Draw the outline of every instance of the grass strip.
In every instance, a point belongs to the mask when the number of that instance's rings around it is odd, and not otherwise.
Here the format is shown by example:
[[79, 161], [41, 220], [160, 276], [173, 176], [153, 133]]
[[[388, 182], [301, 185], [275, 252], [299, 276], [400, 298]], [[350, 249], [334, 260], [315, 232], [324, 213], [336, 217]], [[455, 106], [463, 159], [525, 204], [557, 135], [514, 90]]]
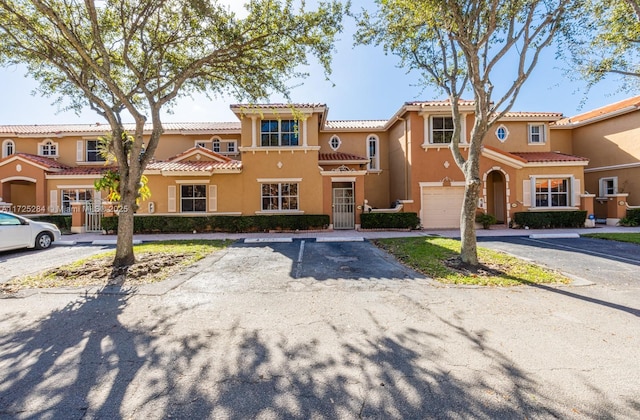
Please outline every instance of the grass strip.
[[413, 238], [380, 239], [375, 241], [376, 245], [388, 252], [406, 265], [442, 283], [487, 286], [513, 286], [531, 284], [569, 283], [570, 279], [560, 273], [500, 252], [478, 247], [478, 255], [480, 266], [474, 267], [462, 264], [460, 257], [461, 242], [457, 240], [437, 237], [417, 237]]

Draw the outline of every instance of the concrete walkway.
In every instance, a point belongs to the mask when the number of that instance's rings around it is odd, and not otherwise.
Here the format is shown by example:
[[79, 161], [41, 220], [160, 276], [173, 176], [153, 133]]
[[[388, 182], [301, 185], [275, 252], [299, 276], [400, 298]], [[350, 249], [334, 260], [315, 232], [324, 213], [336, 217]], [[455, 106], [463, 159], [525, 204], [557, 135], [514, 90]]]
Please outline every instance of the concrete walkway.
[[[348, 240], [402, 237], [428, 236], [432, 235], [455, 238], [460, 238], [460, 229], [452, 229], [448, 230], [420, 230], [412, 231], [372, 230], [361, 231], [355, 230], [338, 230], [289, 232], [275, 233], [197, 233], [191, 234], [187, 233], [169, 234], [134, 234], [134, 241], [182, 240], [189, 239], [223, 239], [236, 240], [240, 239], [283, 238], [303, 239], [312, 238], [323, 238], [327, 240]], [[555, 237], [563, 237], [595, 233], [640, 233], [640, 227], [618, 227], [598, 225], [594, 228], [570, 229], [512, 229], [496, 226], [488, 230], [480, 229], [476, 231], [478, 237], [520, 236]], [[82, 243], [98, 241], [116, 241], [116, 235], [105, 235], [98, 233], [85, 233], [81, 234], [64, 235], [61, 241]]]

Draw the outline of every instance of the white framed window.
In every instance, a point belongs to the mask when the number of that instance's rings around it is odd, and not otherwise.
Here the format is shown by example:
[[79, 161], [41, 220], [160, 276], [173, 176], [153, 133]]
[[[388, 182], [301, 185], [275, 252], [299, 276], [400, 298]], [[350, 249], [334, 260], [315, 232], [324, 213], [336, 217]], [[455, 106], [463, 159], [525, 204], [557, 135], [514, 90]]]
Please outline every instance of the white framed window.
[[454, 128], [453, 123], [453, 118], [450, 116], [431, 116], [430, 118], [431, 122], [430, 126], [431, 130], [430, 135], [430, 143], [435, 144], [444, 144], [451, 143]]
[[528, 140], [529, 144], [544, 144], [546, 141], [545, 134], [546, 130], [545, 128], [545, 124], [529, 124], [528, 129]]
[[207, 149], [209, 149], [209, 144], [211, 143], [210, 141], [202, 140], [196, 140], [195, 142], [195, 146]]
[[618, 177], [607, 177], [605, 178], [600, 178], [599, 183], [599, 197], [605, 197], [606, 195], [617, 194], [618, 192]]
[[535, 177], [535, 207], [568, 207], [572, 205], [570, 188], [572, 179], [570, 178], [541, 178]]
[[39, 155], [52, 157], [58, 155], [58, 144], [49, 139], [48, 139], [38, 145], [39, 150], [38, 151]]
[[495, 134], [499, 141], [504, 143], [507, 139], [509, 135], [509, 131], [506, 126], [502, 125], [500, 125], [496, 130]]
[[298, 210], [299, 205], [298, 204], [299, 197], [298, 192], [299, 188], [297, 183], [263, 183], [261, 186], [261, 207], [262, 211], [275, 211]]
[[332, 150], [337, 151], [341, 145], [341, 139], [336, 135], [335, 135], [331, 137], [329, 141], [329, 145]]
[[184, 184], [180, 186], [180, 203], [181, 205], [180, 212], [207, 212], [207, 186], [198, 184], [192, 185]]
[[282, 146], [299, 146], [299, 124], [297, 120], [261, 120], [261, 146], [265, 147]]
[[74, 202], [79, 201], [87, 203], [92, 202], [94, 191], [89, 189], [62, 189], [61, 191], [60, 212], [63, 214], [71, 214], [72, 212], [71, 203]]
[[374, 135], [370, 135], [367, 139], [367, 157], [369, 161], [367, 165], [367, 169], [372, 171], [376, 171], [380, 170], [380, 165], [379, 160], [380, 156], [379, 149], [379, 141], [378, 137]]
[[212, 138], [211, 148], [213, 152], [220, 153], [221, 151], [221, 142], [219, 138], [214, 138], [213, 140]]
[[85, 146], [85, 162], [104, 162], [107, 160], [100, 154], [99, 147], [99, 140], [87, 140]]
[[2, 156], [0, 157], [4, 158], [14, 154], [15, 152], [15, 143], [12, 139], [7, 139], [3, 141], [2, 146]]

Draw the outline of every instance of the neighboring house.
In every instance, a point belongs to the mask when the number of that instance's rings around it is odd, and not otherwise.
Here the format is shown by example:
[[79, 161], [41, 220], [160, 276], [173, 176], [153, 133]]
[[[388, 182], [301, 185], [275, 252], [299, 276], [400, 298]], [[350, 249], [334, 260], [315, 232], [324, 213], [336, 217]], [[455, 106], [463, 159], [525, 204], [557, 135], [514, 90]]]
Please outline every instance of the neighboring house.
[[[402, 203], [402, 211], [417, 212], [424, 228], [457, 228], [459, 224], [465, 178], [448, 150], [453, 128], [449, 101], [406, 102], [389, 120], [349, 121], [329, 121], [327, 107], [322, 104], [301, 104], [231, 105], [240, 122], [220, 123], [167, 123], [152, 163], [145, 170], [152, 194], [151, 199], [140, 204], [139, 215], [212, 215], [329, 214], [334, 229], [353, 229], [358, 227], [365, 202], [374, 208], [387, 209]], [[485, 140], [480, 167], [483, 186], [477, 210], [494, 214], [501, 223], [510, 223], [515, 212], [528, 211], [571, 210], [585, 208], [585, 167], [596, 157], [576, 147], [574, 131], [588, 127], [567, 125], [559, 113], [510, 112], [494, 127]], [[92, 186], [106, 168], [97, 150], [98, 138], [110, 130], [104, 125], [34, 125], [30, 126], [0, 126], [2, 154], [0, 161], [0, 197], [19, 213], [69, 214], [73, 202], [99, 204], [103, 195]], [[473, 121], [473, 102], [463, 100], [460, 105], [464, 113], [463, 143], [468, 140]]]
[[[636, 206], [640, 205], [640, 95], [575, 116], [557, 121], [551, 128], [553, 137], [558, 139], [558, 146], [568, 153], [574, 153], [588, 158], [590, 162], [585, 171], [585, 190], [595, 195], [595, 213], [598, 218], [607, 218], [610, 224], [615, 224], [620, 216], [624, 215], [626, 206], [620, 204], [628, 202]], [[616, 215], [613, 208], [620, 207]]]

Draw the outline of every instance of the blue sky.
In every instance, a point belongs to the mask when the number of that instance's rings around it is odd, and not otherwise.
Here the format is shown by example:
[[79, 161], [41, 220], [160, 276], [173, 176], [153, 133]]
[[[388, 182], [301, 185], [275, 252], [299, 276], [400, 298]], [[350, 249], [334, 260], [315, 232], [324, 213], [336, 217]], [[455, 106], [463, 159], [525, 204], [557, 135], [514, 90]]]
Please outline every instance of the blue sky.
[[[329, 120], [351, 119], [388, 119], [407, 101], [440, 99], [444, 98], [435, 89], [422, 87], [417, 73], [409, 73], [397, 67], [398, 59], [394, 56], [384, 54], [382, 48], [371, 46], [353, 46], [354, 23], [347, 18], [345, 32], [340, 33], [329, 82], [318, 65], [313, 64], [305, 70], [311, 75], [303, 80], [291, 81], [293, 102], [322, 103], [329, 107]], [[587, 96], [584, 83], [571, 80], [565, 75], [568, 65], [555, 59], [555, 47], [551, 47], [537, 65], [532, 76], [525, 84], [514, 107], [513, 111], [537, 111], [560, 112], [570, 116], [633, 96], [640, 92], [619, 92], [620, 82], [613, 77], [592, 88]], [[31, 96], [37, 82], [24, 75], [25, 69], [18, 67], [0, 69], [0, 89], [3, 99], [0, 103], [0, 124], [67, 124], [103, 122], [95, 112], [86, 109], [80, 116], [71, 111], [58, 114], [52, 98]], [[179, 101], [172, 114], [165, 114], [162, 121], [171, 122], [235, 121], [236, 117], [229, 109], [229, 105], [238, 101], [233, 98], [216, 98], [212, 101], [203, 96], [185, 98]], [[362, 0], [354, 0], [353, 10], [359, 10], [361, 4], [371, 4]], [[228, 0], [234, 10], [241, 3], [236, 0]], [[505, 80], [495, 80], [493, 84], [508, 83], [509, 75], [505, 75]], [[281, 102], [283, 98], [274, 96], [270, 102]]]

